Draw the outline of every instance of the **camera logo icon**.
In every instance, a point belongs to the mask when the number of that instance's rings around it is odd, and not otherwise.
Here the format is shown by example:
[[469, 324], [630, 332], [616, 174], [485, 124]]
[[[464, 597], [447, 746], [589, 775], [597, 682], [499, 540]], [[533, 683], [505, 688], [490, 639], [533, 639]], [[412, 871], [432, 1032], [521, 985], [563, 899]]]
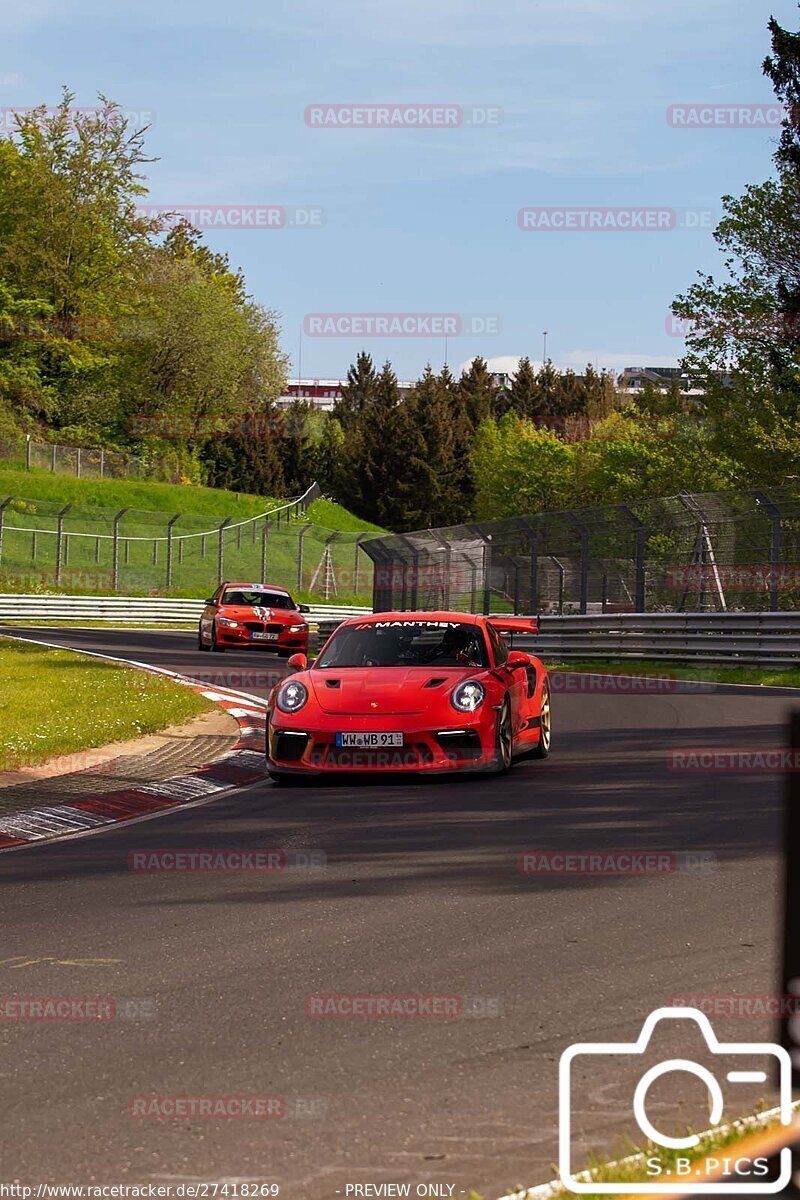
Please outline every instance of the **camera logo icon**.
[[[769, 1066], [779, 1082], [780, 1124], [792, 1125], [791, 1062], [787, 1050], [771, 1043], [720, 1043], [706, 1014], [692, 1008], [661, 1008], [648, 1015], [636, 1043], [584, 1043], [572, 1045], [562, 1054], [559, 1066], [559, 1170], [563, 1187], [577, 1194], [674, 1194], [677, 1182], [638, 1181], [595, 1181], [576, 1171], [572, 1161], [572, 1088], [576, 1065], [586, 1056], [607, 1056], [608, 1060], [645, 1055], [658, 1023], [682, 1020], [687, 1031], [700, 1032], [710, 1055], [718, 1056], [719, 1074], [692, 1059], [670, 1058], [653, 1065], [640, 1075], [632, 1097], [632, 1110], [641, 1132], [650, 1143], [670, 1151], [693, 1151], [701, 1142], [695, 1133], [680, 1138], [663, 1134], [651, 1121], [646, 1111], [649, 1091], [659, 1078], [670, 1073], [683, 1073], [703, 1081], [709, 1094], [710, 1125], [717, 1126], [724, 1120], [726, 1093], [733, 1091], [731, 1103], [735, 1103], [735, 1084], [767, 1084]], [[709, 1182], [704, 1182], [688, 1157], [677, 1162], [685, 1162], [693, 1194], [774, 1194], [785, 1189], [792, 1175], [791, 1148], [785, 1147], [780, 1154], [780, 1180], [764, 1181], [760, 1160], [737, 1160], [732, 1175], [727, 1174], [727, 1165], [734, 1159], [725, 1159], [725, 1173]], [[658, 1161], [647, 1157], [648, 1164]]]

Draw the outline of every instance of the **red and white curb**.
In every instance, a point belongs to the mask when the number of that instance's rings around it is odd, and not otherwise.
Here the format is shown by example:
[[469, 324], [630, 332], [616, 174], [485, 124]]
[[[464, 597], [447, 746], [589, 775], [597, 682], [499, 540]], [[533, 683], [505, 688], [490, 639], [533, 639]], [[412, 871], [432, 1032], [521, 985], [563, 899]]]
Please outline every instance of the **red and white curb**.
[[[227, 711], [239, 724], [239, 739], [231, 750], [206, 765], [176, 777], [130, 788], [106, 791], [67, 804], [37, 807], [0, 818], [0, 852], [28, 844], [93, 830], [99, 827], [134, 820], [189, 803], [212, 798], [215, 794], [265, 778], [266, 703], [262, 698], [227, 689], [211, 688], [190, 678], [164, 668], [100, 653], [74, 649], [30, 638], [10, 638], [51, 648], [116, 662], [170, 678], [177, 684], [188, 687]], [[58, 776], [51, 781], [57, 788]]]

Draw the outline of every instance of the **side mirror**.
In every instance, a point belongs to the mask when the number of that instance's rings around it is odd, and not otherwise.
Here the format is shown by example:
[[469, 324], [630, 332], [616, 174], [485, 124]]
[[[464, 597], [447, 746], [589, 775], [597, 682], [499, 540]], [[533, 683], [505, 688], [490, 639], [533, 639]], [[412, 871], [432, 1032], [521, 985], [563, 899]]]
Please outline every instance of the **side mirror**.
[[207, 606], [215, 606], [215, 602], [213, 598], [212, 598], [204, 600], [204, 604]]
[[297, 653], [289, 657], [287, 661], [287, 667], [291, 673], [305, 670], [307, 666], [307, 659], [305, 654]]
[[530, 660], [527, 655], [520, 651], [511, 650], [503, 666], [507, 669], [512, 670], [530, 667]]
[[297, 608], [300, 613], [308, 613], [311, 611], [309, 605], [300, 603], [302, 604], [297, 604]]

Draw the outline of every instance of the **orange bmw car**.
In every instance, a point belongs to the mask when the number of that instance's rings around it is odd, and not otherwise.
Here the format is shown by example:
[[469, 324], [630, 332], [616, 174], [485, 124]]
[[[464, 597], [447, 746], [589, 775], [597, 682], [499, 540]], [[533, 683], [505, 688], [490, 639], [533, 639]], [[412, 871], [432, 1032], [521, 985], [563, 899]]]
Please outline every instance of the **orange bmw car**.
[[229, 648], [266, 648], [282, 656], [288, 656], [294, 653], [308, 653], [309, 626], [305, 615], [309, 612], [308, 605], [296, 604], [286, 589], [267, 584], [226, 582], [220, 586], [206, 604], [200, 620], [198, 632], [198, 648], [203, 651], [221, 652]]

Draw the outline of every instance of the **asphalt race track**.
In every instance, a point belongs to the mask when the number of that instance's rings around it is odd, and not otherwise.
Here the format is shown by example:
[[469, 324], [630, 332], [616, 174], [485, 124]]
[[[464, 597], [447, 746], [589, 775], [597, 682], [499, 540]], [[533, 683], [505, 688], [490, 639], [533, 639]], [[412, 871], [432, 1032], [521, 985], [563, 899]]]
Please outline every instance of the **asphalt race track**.
[[[515, 1184], [545, 1182], [557, 1157], [557, 1066], [560, 1053], [573, 1041], [631, 1041], [648, 1013], [676, 996], [777, 991], [780, 778], [774, 774], [678, 772], [666, 767], [668, 748], [780, 748], [791, 699], [724, 688], [713, 694], [608, 695], [576, 692], [554, 696], [554, 751], [547, 763], [523, 762], [504, 779], [319, 785], [287, 790], [260, 783], [200, 807], [89, 837], [0, 855], [4, 914], [0, 996], [114, 997], [119, 1015], [109, 1022], [2, 1021], [3, 1178], [51, 1182], [156, 1183], [243, 1178], [279, 1183], [281, 1197], [333, 1198], [354, 1183], [435, 1182], [476, 1189], [492, 1200]], [[194, 633], [47, 630], [29, 636], [145, 661], [190, 674], [218, 672], [243, 690], [265, 694], [277, 660], [264, 653], [199, 654]], [[230, 848], [323, 851], [328, 866], [271, 873], [131, 873], [126, 863], [132, 850]], [[718, 861], [657, 876], [523, 875], [517, 857], [530, 850], [715, 854]], [[306, 1015], [306, 996], [323, 993], [435, 994], [465, 998], [458, 1018], [344, 1019]], [[135, 1119], [129, 1114], [132, 1097], [268, 1095], [283, 1097], [282, 1119]], [[581, 1092], [582, 1129], [610, 1150], [631, 1108], [611, 1081]], [[774, 1040], [768, 1019], [715, 1020], [719, 1036], [738, 1041]], [[265, 675], [263, 686], [245, 683], [253, 671]]]

